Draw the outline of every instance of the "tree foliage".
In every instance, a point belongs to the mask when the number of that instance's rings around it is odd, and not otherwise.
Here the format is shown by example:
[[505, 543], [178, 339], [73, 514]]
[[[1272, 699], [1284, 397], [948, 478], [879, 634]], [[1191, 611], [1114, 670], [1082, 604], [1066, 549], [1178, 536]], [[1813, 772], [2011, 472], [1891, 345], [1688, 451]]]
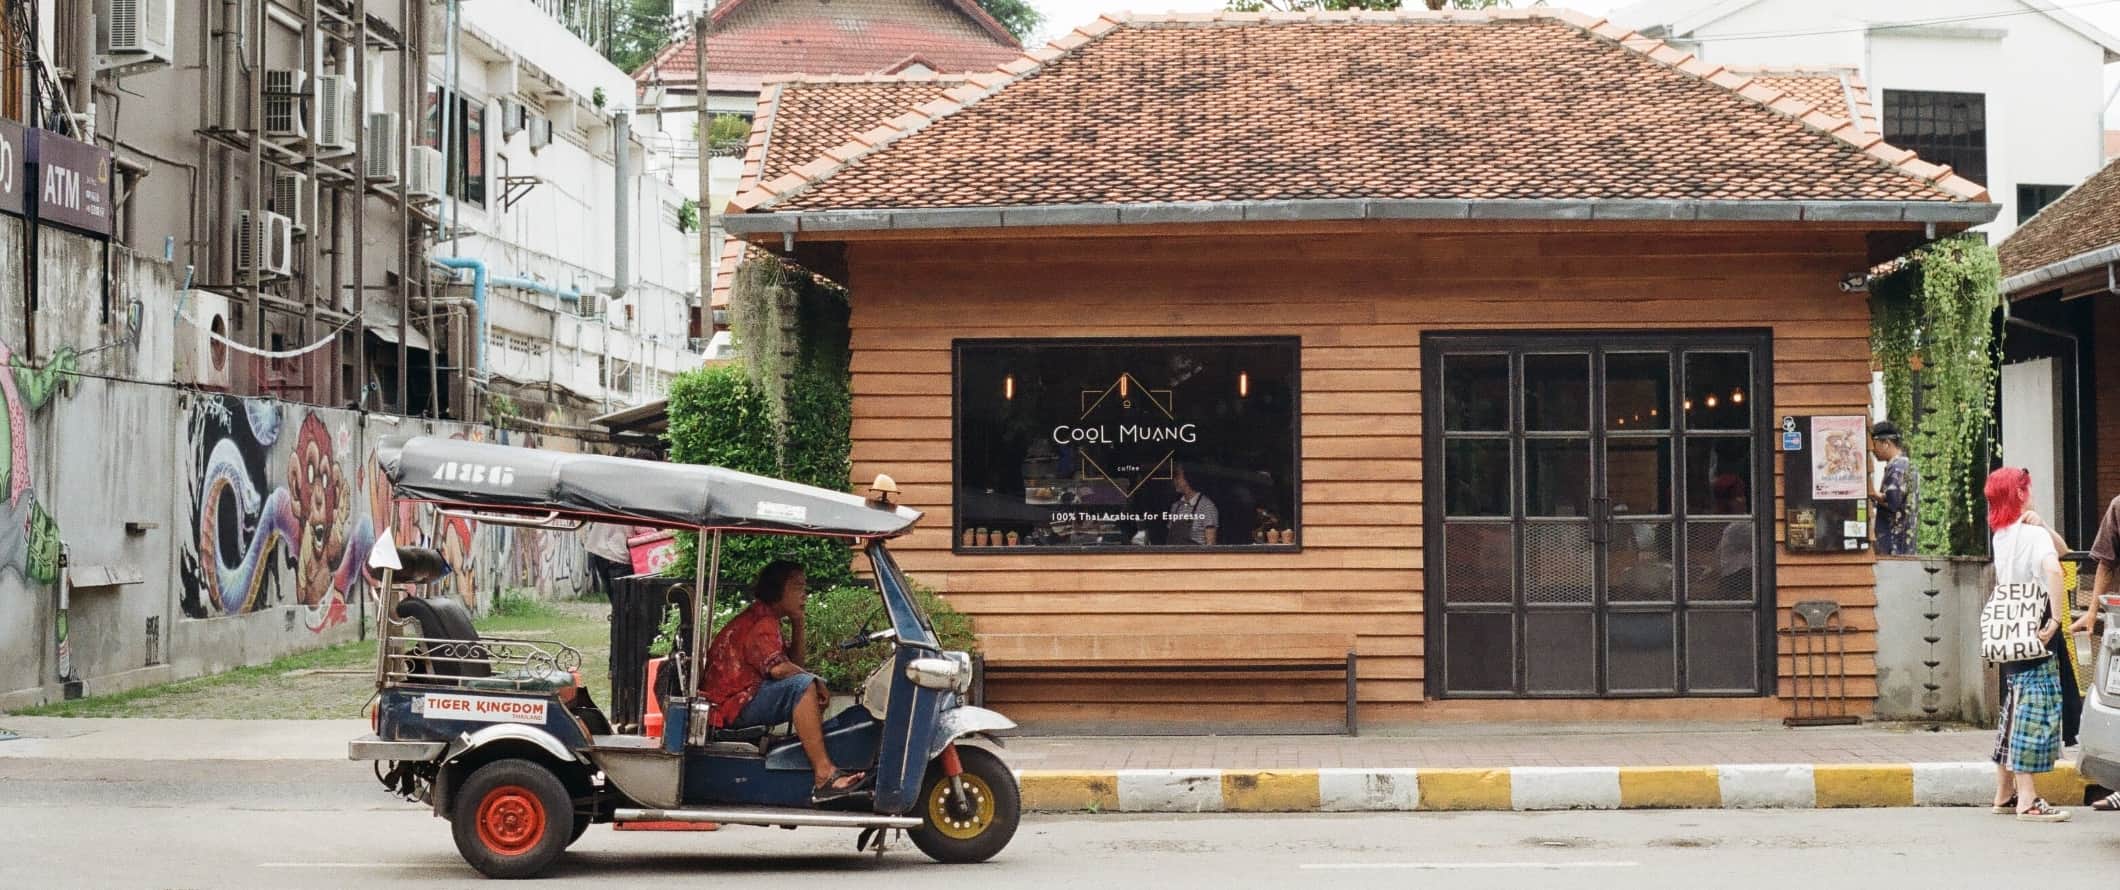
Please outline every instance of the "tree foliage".
[[1006, 30], [1020, 42], [1026, 41], [1046, 19], [1026, 0], [979, 0], [978, 5], [1001, 24]]
[[630, 73], [642, 67], [675, 38], [677, 26], [671, 0], [608, 0], [608, 11], [603, 20], [605, 33], [592, 38], [607, 59], [620, 69]]

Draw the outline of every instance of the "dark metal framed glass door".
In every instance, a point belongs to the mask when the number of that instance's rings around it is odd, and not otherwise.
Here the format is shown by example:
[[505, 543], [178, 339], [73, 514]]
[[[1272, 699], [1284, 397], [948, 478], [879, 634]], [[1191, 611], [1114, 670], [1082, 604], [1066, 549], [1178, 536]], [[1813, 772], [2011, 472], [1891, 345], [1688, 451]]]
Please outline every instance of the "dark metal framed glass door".
[[1428, 682], [1433, 697], [1758, 696], [1769, 691], [1772, 587], [1769, 511], [1773, 486], [1766, 409], [1752, 394], [1771, 390], [1770, 338], [1764, 333], [1431, 335], [1424, 341]]

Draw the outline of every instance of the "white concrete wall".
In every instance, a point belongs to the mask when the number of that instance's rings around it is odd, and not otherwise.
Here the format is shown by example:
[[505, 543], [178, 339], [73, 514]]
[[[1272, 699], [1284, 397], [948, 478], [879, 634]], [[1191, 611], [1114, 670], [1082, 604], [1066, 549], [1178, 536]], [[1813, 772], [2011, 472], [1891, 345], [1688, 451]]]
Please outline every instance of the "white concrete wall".
[[[1877, 563], [1878, 685], [1877, 718], [1897, 720], [1935, 720], [1987, 723], [1993, 719], [1998, 685], [1979, 655], [1978, 616], [1989, 591], [1987, 563], [1979, 559], [1949, 558], [1881, 558]], [[1941, 686], [1934, 697], [1935, 714], [1924, 710], [1927, 683]], [[1933, 674], [1924, 662], [1932, 659], [1941, 662]], [[1925, 640], [1931, 633], [1941, 638], [1933, 647]], [[1932, 623], [1926, 616], [1932, 607], [1938, 616]], [[1942, 570], [1932, 576], [1926, 569], [1934, 567]], [[1939, 591], [1933, 599], [1925, 594], [1932, 589]]]
[[[1985, 98], [1988, 132], [1988, 185], [1992, 199], [2003, 206], [1997, 221], [1981, 228], [1997, 243], [2015, 228], [2018, 184], [2074, 185], [2098, 170], [2102, 163], [2104, 49], [2075, 31], [2015, 0], [1764, 0], [1698, 28], [1679, 43], [1712, 62], [1736, 66], [1838, 65], [1859, 67], [1882, 114], [1884, 90], [1924, 90], [1981, 93]], [[1983, 16], [1945, 26], [1875, 30], [1878, 24]], [[1633, 28], [1649, 25], [1622, 8], [1612, 14]]]

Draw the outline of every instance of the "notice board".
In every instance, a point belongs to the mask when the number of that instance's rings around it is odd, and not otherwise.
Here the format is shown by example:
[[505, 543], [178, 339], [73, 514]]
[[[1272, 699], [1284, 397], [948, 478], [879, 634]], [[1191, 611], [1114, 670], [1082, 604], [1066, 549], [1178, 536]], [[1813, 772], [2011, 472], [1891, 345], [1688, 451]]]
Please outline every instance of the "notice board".
[[1783, 416], [1776, 445], [1784, 458], [1784, 548], [1791, 552], [1855, 552], [1871, 548], [1867, 418], [1860, 415]]

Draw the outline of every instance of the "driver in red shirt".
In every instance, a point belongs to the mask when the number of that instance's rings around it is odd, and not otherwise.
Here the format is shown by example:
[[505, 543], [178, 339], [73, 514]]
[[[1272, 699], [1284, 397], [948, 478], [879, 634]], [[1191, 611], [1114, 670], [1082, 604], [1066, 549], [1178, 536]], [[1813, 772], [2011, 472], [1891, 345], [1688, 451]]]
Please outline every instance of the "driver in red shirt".
[[[830, 698], [824, 683], [793, 660], [804, 651], [806, 582], [804, 570], [792, 561], [776, 560], [764, 568], [750, 591], [755, 602], [716, 634], [707, 652], [703, 694], [711, 704], [710, 721], [717, 729], [792, 724], [814, 772], [813, 803], [848, 797], [861, 791], [869, 779], [867, 771], [840, 769], [829, 759], [821, 719]], [[782, 638], [781, 619], [786, 618], [792, 625], [793, 641]]]

